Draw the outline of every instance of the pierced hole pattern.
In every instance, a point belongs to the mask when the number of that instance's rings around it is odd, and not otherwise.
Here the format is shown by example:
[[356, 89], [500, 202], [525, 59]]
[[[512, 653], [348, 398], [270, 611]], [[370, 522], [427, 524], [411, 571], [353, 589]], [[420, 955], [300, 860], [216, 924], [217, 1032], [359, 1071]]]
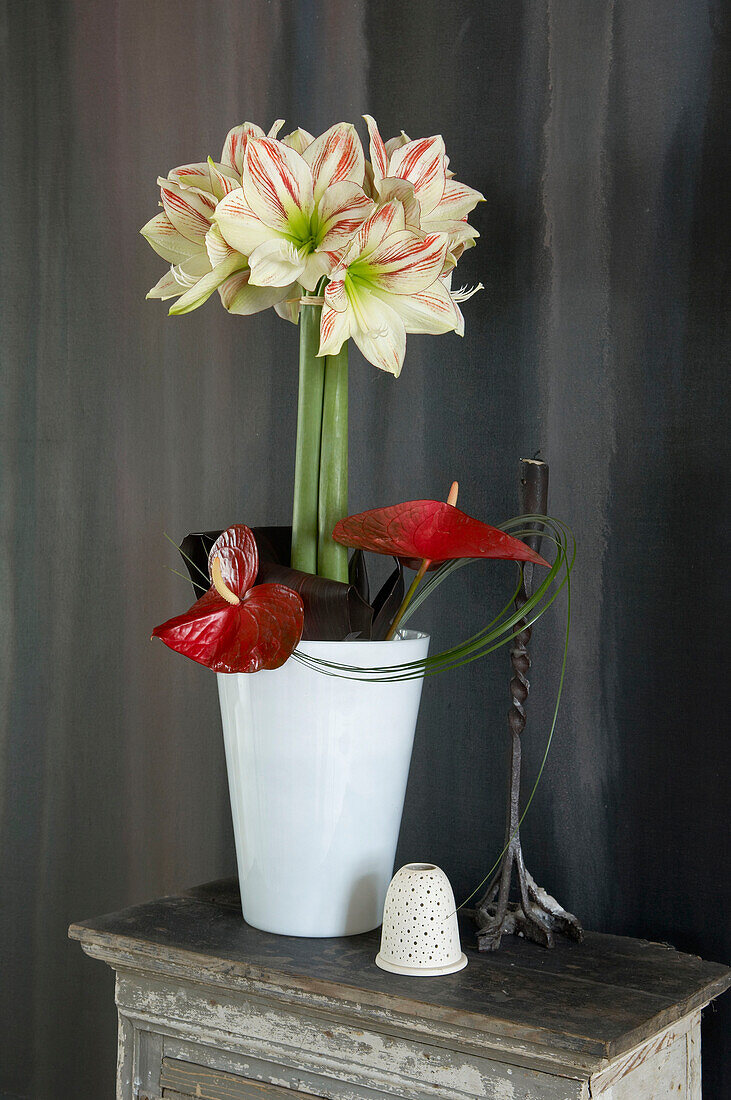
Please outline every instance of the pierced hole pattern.
[[394, 877], [389, 887], [385, 902], [381, 946], [381, 954], [391, 962], [414, 968], [445, 966], [459, 958], [461, 951], [453, 891], [445, 873], [434, 865], [414, 864], [403, 867]]

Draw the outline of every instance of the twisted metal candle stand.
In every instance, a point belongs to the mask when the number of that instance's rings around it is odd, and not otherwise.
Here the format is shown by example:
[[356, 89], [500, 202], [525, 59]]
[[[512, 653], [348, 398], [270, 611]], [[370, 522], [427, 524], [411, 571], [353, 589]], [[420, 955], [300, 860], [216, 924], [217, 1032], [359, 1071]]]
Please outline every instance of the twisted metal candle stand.
[[[526, 725], [526, 704], [531, 686], [527, 677], [531, 664], [528, 650], [532, 629], [523, 619], [510, 652], [512, 675], [510, 683], [511, 703], [508, 720], [511, 737], [511, 750], [505, 844], [505, 850], [499, 867], [481, 899], [471, 913], [478, 926], [477, 938], [480, 951], [496, 951], [503, 935], [517, 934], [549, 948], [553, 945], [556, 932], [577, 941], [583, 939], [583, 929], [577, 918], [566, 910], [534, 880], [525, 865], [519, 832], [521, 763], [521, 737]], [[521, 460], [521, 506], [524, 514], [547, 514], [548, 466], [535, 460]], [[531, 596], [534, 564], [526, 563], [523, 568], [522, 581], [515, 604], [519, 612]], [[523, 540], [538, 552], [541, 540], [541, 530]], [[519, 899], [510, 901], [513, 865], [516, 869]]]

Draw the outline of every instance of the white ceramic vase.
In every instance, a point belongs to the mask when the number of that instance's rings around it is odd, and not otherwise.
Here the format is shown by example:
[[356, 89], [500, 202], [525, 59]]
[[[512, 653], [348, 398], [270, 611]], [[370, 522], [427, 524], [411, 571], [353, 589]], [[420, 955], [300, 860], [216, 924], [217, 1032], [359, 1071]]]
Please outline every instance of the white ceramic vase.
[[[393, 868], [422, 686], [422, 678], [386, 683], [324, 675], [291, 658], [280, 669], [249, 674], [218, 674], [218, 682], [243, 912], [246, 922], [267, 932], [304, 937], [350, 936], [379, 927]], [[301, 642], [298, 650], [314, 657], [364, 669], [397, 665], [426, 657], [429, 635], [406, 630], [397, 641]]]

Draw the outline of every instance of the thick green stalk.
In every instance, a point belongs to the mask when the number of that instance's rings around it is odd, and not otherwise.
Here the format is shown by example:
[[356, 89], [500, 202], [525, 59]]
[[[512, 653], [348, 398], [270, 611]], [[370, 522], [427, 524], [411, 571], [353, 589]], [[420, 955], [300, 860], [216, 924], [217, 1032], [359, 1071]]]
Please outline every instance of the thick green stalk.
[[299, 327], [300, 333], [298, 412], [293, 508], [291, 564], [293, 568], [313, 574], [317, 574], [318, 509], [325, 359], [316, 357], [319, 347], [321, 306], [302, 304], [300, 311]]
[[345, 341], [338, 355], [327, 357], [325, 371], [319, 482], [318, 543], [317, 570], [320, 576], [343, 582], [348, 582], [348, 549], [332, 540], [332, 532], [337, 522], [348, 515], [348, 345]]

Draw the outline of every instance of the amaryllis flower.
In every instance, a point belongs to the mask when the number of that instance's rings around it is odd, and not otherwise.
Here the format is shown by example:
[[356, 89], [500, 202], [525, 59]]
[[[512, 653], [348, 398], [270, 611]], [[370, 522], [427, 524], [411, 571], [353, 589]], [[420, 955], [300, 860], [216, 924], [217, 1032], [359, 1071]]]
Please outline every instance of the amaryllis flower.
[[411, 141], [404, 135], [384, 143], [374, 118], [364, 115], [369, 131], [373, 193], [381, 201], [400, 200], [404, 206], [407, 224], [426, 233], [440, 232], [448, 234], [451, 259], [448, 266], [453, 266], [464, 247], [469, 247], [479, 235], [467, 222], [467, 216], [484, 197], [480, 192], [456, 181], [450, 171], [443, 138], [439, 135]]
[[333, 532], [333, 539], [346, 546], [394, 556], [408, 563], [425, 559], [433, 563], [462, 558], [501, 559], [530, 562], [548, 567], [548, 563], [524, 542], [470, 516], [448, 503], [434, 500], [415, 500], [350, 516], [338, 522]]
[[245, 122], [231, 129], [226, 136], [221, 157], [222, 162], [232, 168], [235, 172], [237, 183], [240, 184], [246, 147], [250, 139], [267, 137], [276, 138], [285, 120], [279, 119], [274, 122], [266, 136], [263, 129], [256, 124]]
[[167, 621], [154, 629], [153, 634], [171, 648], [217, 672], [246, 673], [278, 668], [287, 660], [302, 637], [304, 622], [304, 610], [302, 600], [298, 593], [281, 584], [254, 584], [259, 566], [257, 545], [253, 533], [245, 525], [234, 525], [222, 533], [210, 549], [208, 565], [212, 586], [188, 611]]
[[325, 290], [321, 322], [320, 356], [335, 355], [351, 336], [365, 357], [376, 366], [397, 376], [401, 372], [406, 346], [406, 333], [442, 333], [453, 330], [462, 336], [464, 324], [461, 312], [440, 277], [448, 244], [448, 235], [438, 233], [425, 235], [406, 228], [402, 203], [388, 202], [365, 221], [351, 242], [344, 250]]
[[[140, 232], [156, 252], [171, 264], [171, 268], [148, 293], [147, 298], [178, 299], [168, 312], [172, 314], [186, 313], [202, 305], [217, 288], [223, 304], [231, 312], [242, 314], [255, 313], [277, 303], [290, 292], [290, 288], [275, 291], [250, 286], [247, 257], [227, 244], [216, 227], [212, 225], [212, 217], [219, 200], [240, 186], [242, 165], [247, 143], [252, 138], [264, 137], [264, 130], [249, 122], [231, 129], [225, 140], [220, 162], [209, 161], [179, 166], [159, 181], [163, 211], [145, 225]], [[276, 133], [283, 123], [279, 119], [269, 133]]]
[[314, 290], [322, 276], [329, 273], [333, 263], [330, 254], [346, 244], [373, 208], [373, 202], [363, 191], [365, 162], [361, 143], [352, 125], [340, 123], [309, 143], [305, 131], [298, 131], [289, 137], [290, 144], [267, 138], [249, 138], [244, 156], [242, 172], [242, 186], [226, 196], [215, 210], [214, 220], [230, 248], [248, 256], [251, 285], [263, 287], [286, 287], [297, 282], [310, 291]]
[[279, 139], [281, 143], [293, 149], [301, 154], [315, 139], [313, 135], [299, 126], [295, 131]]

